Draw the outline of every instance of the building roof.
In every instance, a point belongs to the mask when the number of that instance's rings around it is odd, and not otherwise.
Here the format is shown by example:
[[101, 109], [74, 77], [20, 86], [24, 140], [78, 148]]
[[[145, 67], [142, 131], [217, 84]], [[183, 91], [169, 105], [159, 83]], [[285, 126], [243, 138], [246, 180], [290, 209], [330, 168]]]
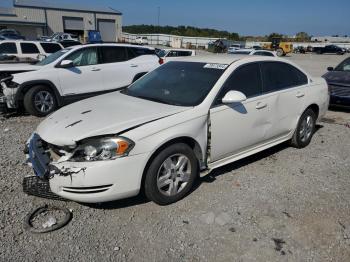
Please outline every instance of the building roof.
[[121, 12], [110, 7], [94, 6], [84, 5], [84, 6], [72, 3], [66, 4], [68, 3], [62, 3], [61, 1], [47, 0], [14, 0], [13, 5], [16, 7], [28, 7], [32, 8], [49, 9], [62, 10], [71, 11], [86, 12], [103, 13], [119, 15], [123, 15], [122, 14]]

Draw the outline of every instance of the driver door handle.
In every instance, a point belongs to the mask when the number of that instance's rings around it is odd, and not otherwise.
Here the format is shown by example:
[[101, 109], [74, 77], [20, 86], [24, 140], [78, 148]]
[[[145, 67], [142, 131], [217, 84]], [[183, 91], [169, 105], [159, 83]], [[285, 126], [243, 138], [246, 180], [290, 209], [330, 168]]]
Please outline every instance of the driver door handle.
[[100, 71], [102, 69], [98, 68], [92, 68], [91, 71]]
[[300, 92], [299, 91], [296, 95], [297, 98], [300, 98], [305, 96], [305, 94]]
[[256, 110], [257, 108], [259, 110], [264, 108], [268, 106], [267, 105], [266, 103], [258, 102], [256, 106]]

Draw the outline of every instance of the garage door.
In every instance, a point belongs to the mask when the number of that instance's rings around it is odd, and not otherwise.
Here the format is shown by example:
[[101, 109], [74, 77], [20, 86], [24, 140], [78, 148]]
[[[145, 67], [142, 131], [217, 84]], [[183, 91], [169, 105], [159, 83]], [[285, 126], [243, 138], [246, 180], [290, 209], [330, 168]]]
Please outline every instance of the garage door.
[[63, 17], [64, 29], [67, 30], [84, 30], [84, 25], [83, 18], [75, 17]]
[[116, 40], [116, 25], [115, 20], [111, 20], [99, 19], [98, 22], [98, 30], [100, 31], [102, 40], [104, 41], [115, 42]]

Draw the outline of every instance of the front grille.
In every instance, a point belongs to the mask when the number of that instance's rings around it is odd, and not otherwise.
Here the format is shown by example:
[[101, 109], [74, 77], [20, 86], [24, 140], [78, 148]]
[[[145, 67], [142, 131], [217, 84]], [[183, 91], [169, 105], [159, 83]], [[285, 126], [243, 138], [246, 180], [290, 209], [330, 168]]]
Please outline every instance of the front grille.
[[40, 136], [36, 134], [33, 134], [33, 135], [29, 142], [29, 146], [28, 150], [29, 156], [29, 161], [30, 161], [32, 165], [36, 175], [40, 177], [48, 176], [49, 174], [49, 169], [50, 157], [48, 153], [47, 152], [47, 146], [45, 142], [41, 140]]
[[61, 197], [53, 193], [50, 188], [49, 181], [49, 180], [39, 178], [38, 176], [31, 176], [29, 177], [25, 177], [22, 182], [23, 192], [29, 195], [55, 200], [65, 201], [69, 201]]
[[330, 85], [330, 89], [331, 95], [341, 97], [350, 97], [350, 87], [338, 86], [334, 85]]
[[61, 189], [65, 192], [79, 194], [90, 194], [101, 193], [106, 191], [112, 187], [112, 184], [108, 184], [110, 185], [95, 186], [91, 187], [64, 187]]

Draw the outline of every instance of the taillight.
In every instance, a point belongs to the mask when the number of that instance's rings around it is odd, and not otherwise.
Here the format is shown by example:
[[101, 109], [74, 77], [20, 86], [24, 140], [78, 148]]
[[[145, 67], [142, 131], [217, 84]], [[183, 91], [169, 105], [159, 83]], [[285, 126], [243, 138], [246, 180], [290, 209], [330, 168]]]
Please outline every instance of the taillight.
[[164, 64], [164, 59], [163, 58], [159, 58], [159, 61], [158, 61], [160, 65]]

